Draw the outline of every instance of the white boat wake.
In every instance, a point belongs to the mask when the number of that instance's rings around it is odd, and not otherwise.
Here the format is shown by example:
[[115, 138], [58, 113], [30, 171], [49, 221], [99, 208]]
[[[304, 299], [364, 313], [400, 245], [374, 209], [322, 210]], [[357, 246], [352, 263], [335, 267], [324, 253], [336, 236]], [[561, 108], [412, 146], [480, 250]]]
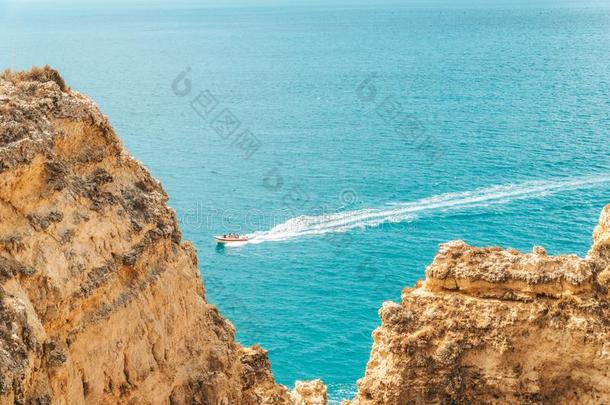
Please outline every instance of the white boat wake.
[[471, 191], [443, 194], [410, 202], [392, 204], [380, 209], [363, 209], [312, 216], [305, 215], [292, 218], [266, 231], [258, 231], [247, 235], [249, 243], [255, 244], [273, 241], [283, 241], [306, 236], [323, 235], [329, 233], [340, 233], [359, 228], [378, 226], [385, 223], [396, 223], [416, 220], [419, 214], [432, 211], [444, 211], [462, 209], [504, 203], [520, 199], [538, 198], [566, 191], [591, 187], [602, 184], [610, 183], [610, 175], [601, 175], [552, 181], [531, 181], [519, 184], [503, 185], [492, 186]]

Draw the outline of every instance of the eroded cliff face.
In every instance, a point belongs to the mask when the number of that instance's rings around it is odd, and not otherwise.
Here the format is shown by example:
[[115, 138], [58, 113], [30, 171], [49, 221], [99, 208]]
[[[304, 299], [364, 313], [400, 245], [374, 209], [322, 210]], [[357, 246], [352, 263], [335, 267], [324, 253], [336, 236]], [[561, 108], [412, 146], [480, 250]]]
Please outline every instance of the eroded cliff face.
[[182, 240], [174, 212], [165, 205], [168, 198], [159, 183], [125, 151], [108, 122], [91, 100], [67, 87], [56, 71], [47, 68], [14, 74], [6, 71], [0, 79], [0, 403], [32, 403], [75, 404], [79, 403], [186, 404], [292, 404], [288, 390], [273, 381], [266, 352], [259, 347], [243, 348], [235, 342], [235, 328], [206, 300], [193, 245]]
[[527, 254], [496, 248], [475, 248], [458, 241], [442, 245], [432, 264], [427, 268], [425, 281], [403, 291], [401, 304], [386, 302], [380, 311], [382, 324], [373, 334], [374, 342], [365, 377], [358, 382], [358, 395], [351, 401], [352, 405], [373, 404], [446, 403], [603, 403], [610, 401], [610, 306], [608, 299], [610, 283], [610, 205], [604, 209], [594, 235], [594, 245], [585, 260], [572, 255], [550, 257], [540, 246]]

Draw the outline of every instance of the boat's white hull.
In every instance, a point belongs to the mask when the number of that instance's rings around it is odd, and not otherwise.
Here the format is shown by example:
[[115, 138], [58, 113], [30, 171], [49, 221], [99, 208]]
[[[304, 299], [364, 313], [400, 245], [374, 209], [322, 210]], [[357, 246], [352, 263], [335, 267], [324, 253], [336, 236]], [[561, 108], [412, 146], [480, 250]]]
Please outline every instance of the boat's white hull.
[[248, 238], [243, 237], [237, 238], [227, 238], [219, 236], [213, 236], [217, 243], [222, 244], [223, 244], [244, 243], [248, 241]]

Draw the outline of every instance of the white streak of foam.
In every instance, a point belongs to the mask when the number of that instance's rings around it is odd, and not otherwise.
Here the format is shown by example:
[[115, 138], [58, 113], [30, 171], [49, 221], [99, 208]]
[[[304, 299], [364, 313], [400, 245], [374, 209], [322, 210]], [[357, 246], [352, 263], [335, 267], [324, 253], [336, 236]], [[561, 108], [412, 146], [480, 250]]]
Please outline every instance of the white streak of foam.
[[323, 235], [329, 233], [339, 233], [358, 228], [372, 227], [391, 222], [395, 223], [415, 220], [419, 214], [431, 211], [444, 211], [469, 208], [485, 205], [505, 203], [520, 199], [537, 198], [546, 196], [565, 191], [590, 187], [610, 182], [610, 175], [583, 177], [552, 181], [532, 181], [519, 184], [499, 185], [462, 192], [441, 194], [411, 202], [394, 203], [381, 209], [364, 209], [311, 216], [304, 215], [293, 218], [266, 231], [260, 231], [247, 235], [250, 243], [259, 243], [271, 241], [280, 241], [307, 236]]

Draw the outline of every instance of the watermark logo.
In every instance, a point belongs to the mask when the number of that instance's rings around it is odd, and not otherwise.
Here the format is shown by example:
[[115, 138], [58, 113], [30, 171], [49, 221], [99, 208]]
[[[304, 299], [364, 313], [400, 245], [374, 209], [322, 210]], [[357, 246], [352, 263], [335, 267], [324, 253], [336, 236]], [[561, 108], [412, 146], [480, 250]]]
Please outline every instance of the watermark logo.
[[422, 151], [431, 164], [436, 164], [445, 152], [445, 147], [439, 138], [428, 131], [421, 121], [413, 114], [406, 111], [404, 107], [396, 95], [392, 94], [386, 96], [382, 98], [378, 89], [374, 82], [377, 77], [377, 73], [372, 73], [356, 86], [355, 93], [358, 100], [365, 103], [372, 103], [374, 112], [386, 123], [392, 126], [393, 130], [397, 134], [404, 144], [414, 147], [417, 150]]
[[[240, 119], [228, 108], [222, 108], [221, 104], [217, 96], [212, 93], [209, 89], [202, 89], [195, 96], [190, 98], [189, 104], [192, 110], [217, 134], [219, 138], [238, 151], [244, 160], [248, 160], [262, 147], [262, 143], [258, 137], [248, 128], [244, 128]], [[190, 78], [191, 68], [187, 67], [176, 76], [171, 85], [171, 89], [174, 94], [179, 97], [185, 97], [190, 96], [193, 91], [193, 84]]]

